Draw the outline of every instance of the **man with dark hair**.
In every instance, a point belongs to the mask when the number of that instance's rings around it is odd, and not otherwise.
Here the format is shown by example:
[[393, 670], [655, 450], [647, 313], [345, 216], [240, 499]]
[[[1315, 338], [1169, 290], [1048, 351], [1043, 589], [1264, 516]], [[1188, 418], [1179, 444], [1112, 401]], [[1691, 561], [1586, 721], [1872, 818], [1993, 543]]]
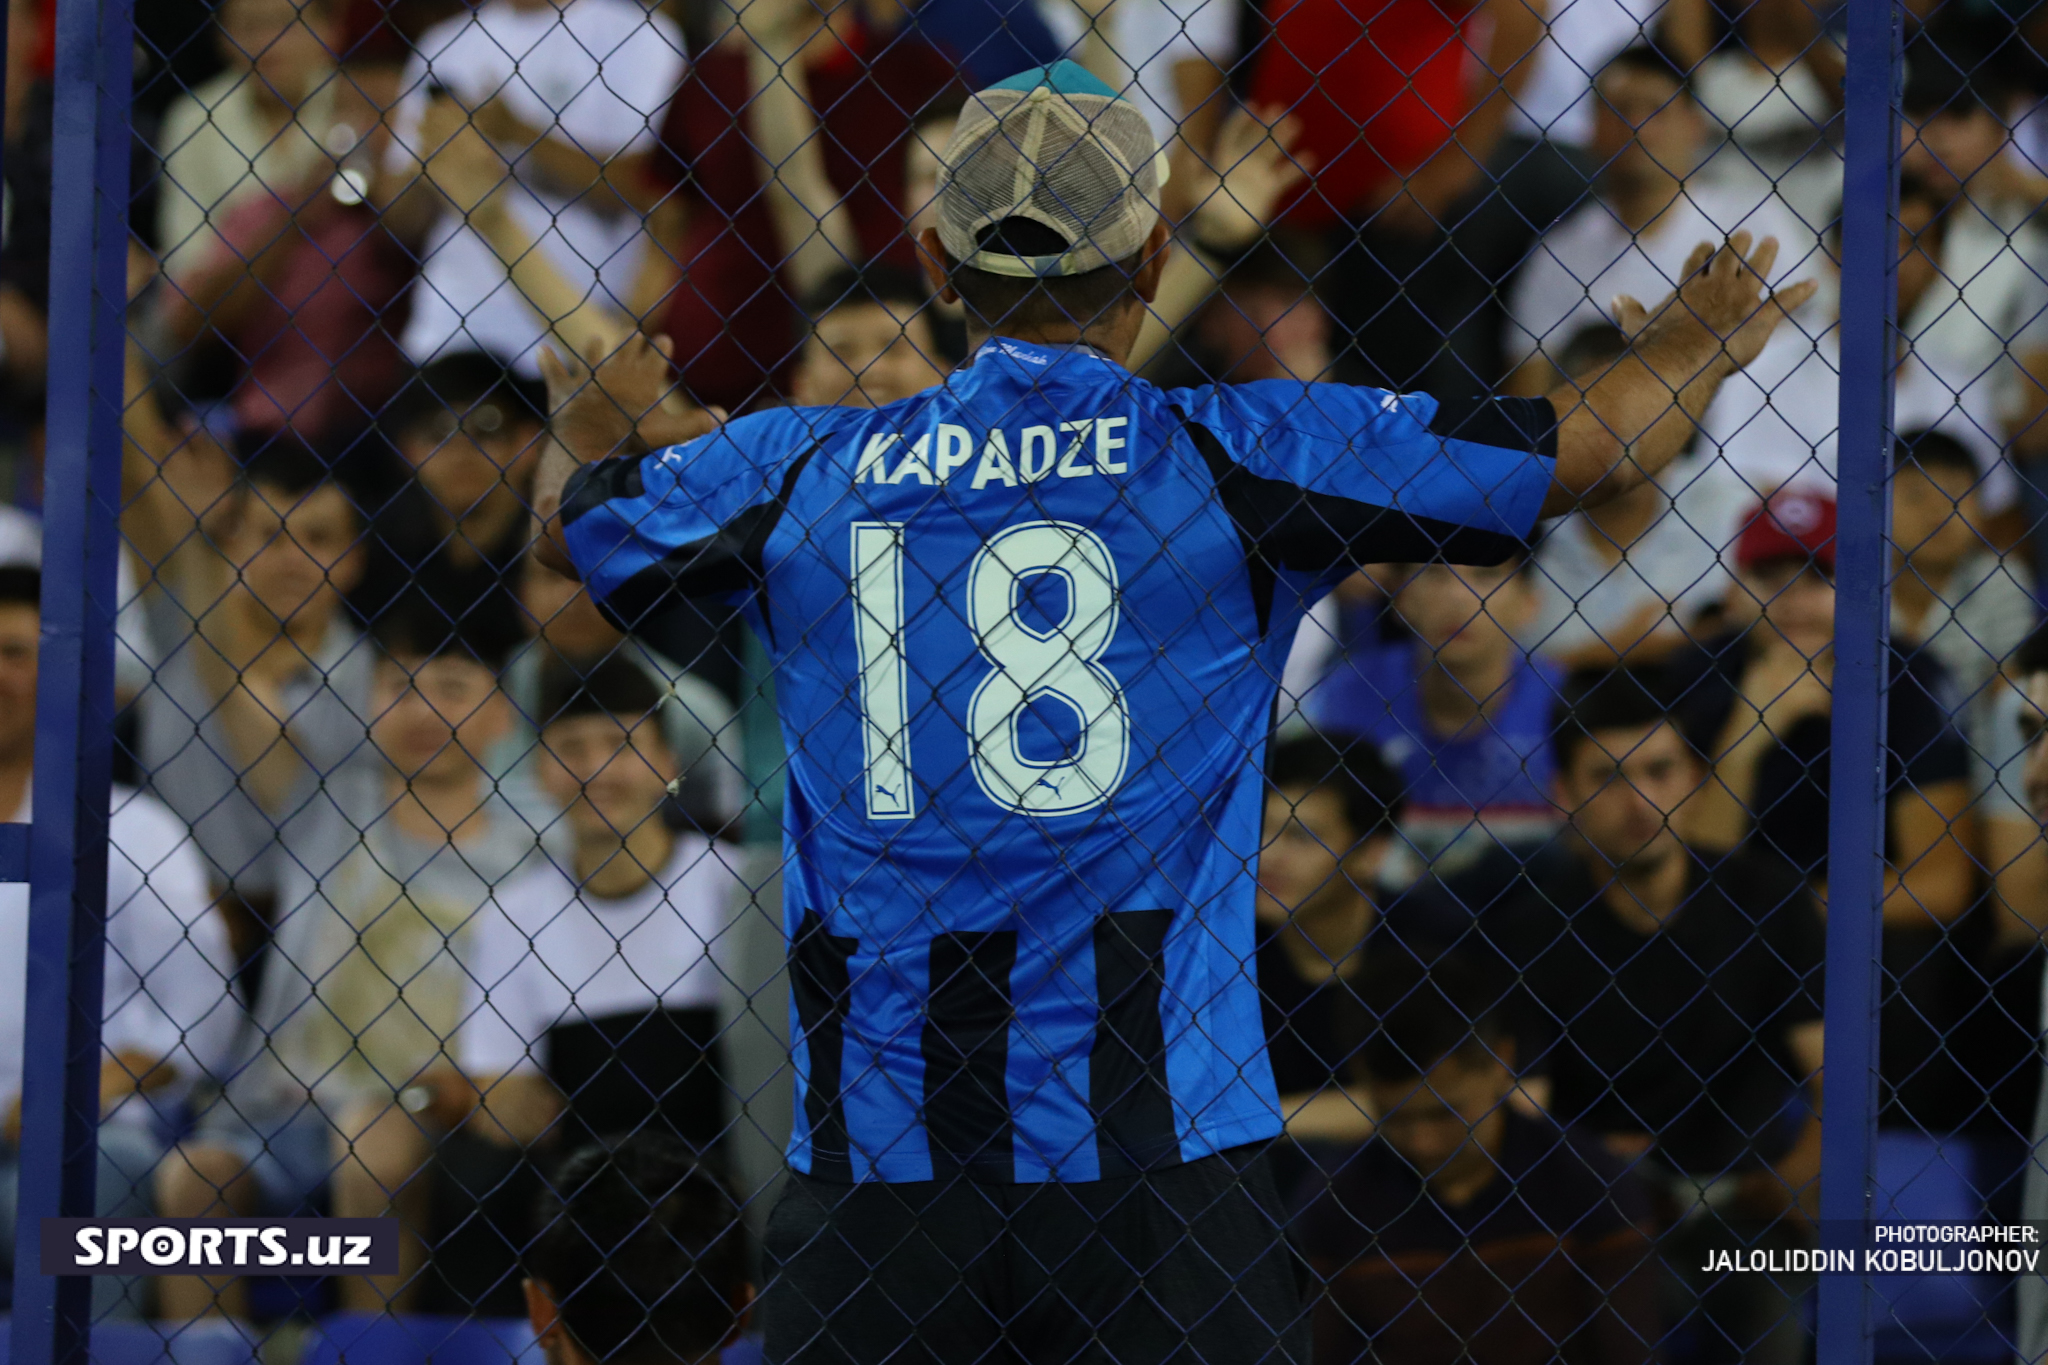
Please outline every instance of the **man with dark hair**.
[[1949, 676], [1959, 708], [1956, 718], [1980, 755], [1994, 747], [1984, 736], [1989, 714], [2003, 690], [2002, 662], [2026, 637], [2038, 615], [2033, 576], [2018, 555], [2000, 553], [1987, 540], [1979, 464], [1972, 451], [1947, 431], [1922, 429], [1902, 431], [1896, 441], [1892, 497], [1892, 541], [1897, 569], [1891, 580], [1893, 643], [1938, 659]]
[[707, 1365], [745, 1329], [755, 1292], [748, 1280], [749, 1247], [739, 1204], [722, 1180], [672, 1137], [644, 1132], [577, 1151], [558, 1170], [535, 1211], [539, 1232], [524, 1253], [528, 1313], [550, 1365]]
[[1685, 75], [1668, 56], [1649, 44], [1637, 44], [1612, 57], [1594, 77], [1592, 163], [1600, 168], [1597, 195], [1544, 231], [1508, 290], [1505, 344], [1518, 392], [1545, 393], [1563, 373], [1559, 352], [1584, 326], [1607, 321], [1608, 302], [1618, 293], [1658, 298], [1677, 285], [1694, 242], [1744, 229], [1758, 236], [1776, 235], [1787, 250], [1779, 271], [1801, 271], [1812, 237], [1769, 195], [1710, 184], [1694, 174], [1706, 151], [1707, 124]]
[[1488, 566], [1417, 565], [1391, 593], [1391, 609], [1415, 637], [1409, 649], [1372, 651], [1342, 661], [1305, 700], [1306, 712], [1326, 731], [1366, 736], [1401, 774], [1406, 807], [1390, 881], [1404, 886], [1425, 873], [1448, 876], [1495, 845], [1528, 849], [1548, 838], [1557, 821], [1546, 790], [1549, 778], [1548, 721], [1560, 673], [1553, 663], [1530, 654], [1516, 637], [1526, 629], [1538, 603], [1535, 575], [1528, 553], [1518, 547], [1502, 564]]
[[[481, 758], [509, 726], [509, 706], [497, 684], [505, 642], [493, 634], [472, 635], [422, 591], [388, 606], [377, 622], [378, 653], [369, 715], [377, 767], [323, 783], [286, 834], [277, 931], [254, 1007], [256, 1045], [183, 1145], [160, 1167], [159, 1201], [170, 1216], [281, 1215], [316, 1206], [332, 1177], [335, 1210], [355, 1217], [385, 1214], [399, 1192], [365, 1185], [351, 1147], [433, 1102], [422, 1082], [456, 1032], [474, 921], [496, 892], [531, 860], [550, 817], [513, 808], [489, 780]], [[245, 1285], [171, 1276], [161, 1283], [166, 1317], [243, 1312]], [[350, 1278], [340, 1284], [344, 1304], [380, 1312], [401, 1283]], [[415, 1244], [407, 1238], [408, 1268], [418, 1270]]]
[[1363, 1007], [1372, 1024], [1353, 1067], [1380, 1123], [1373, 1139], [1345, 1155], [1293, 1224], [1323, 1288], [1315, 1307], [1315, 1365], [1357, 1365], [1365, 1361], [1515, 1365], [1534, 1360], [1565, 1359], [1590, 1365], [1636, 1365], [1657, 1358], [1660, 1330], [1649, 1203], [1639, 1178], [1598, 1144], [1515, 1107], [1517, 1037], [1493, 1008], [1494, 987], [1454, 955], [1423, 967], [1411, 959], [1376, 960], [1363, 974]]
[[932, 306], [932, 292], [913, 272], [877, 263], [859, 271], [846, 269], [827, 277], [807, 298], [804, 309], [811, 323], [791, 385], [792, 399], [801, 406], [875, 407], [907, 398], [942, 381], [947, 366], [940, 352]]
[[[1796, 872], [1750, 853], [1704, 854], [1681, 841], [1672, 817], [1699, 789], [1705, 772], [1664, 702], [1661, 679], [1624, 670], [1581, 674], [1570, 680], [1555, 718], [1555, 800], [1569, 819], [1565, 835], [1527, 862], [1498, 852], [1448, 888], [1477, 920], [1468, 942], [1493, 956], [1508, 983], [1515, 1030], [1553, 1118], [1600, 1135], [1615, 1153], [1640, 1159], [1667, 1195], [1667, 1260], [1684, 1276], [1706, 1260], [1692, 1253], [1721, 1235], [1782, 1245], [1802, 1237], [1795, 1219], [1817, 1199], [1823, 929], [1814, 899]], [[1761, 1276], [1687, 1275], [1709, 1325], [1704, 1360], [1797, 1361], [1805, 1346], [1794, 1291]]]
[[658, 348], [629, 340], [586, 386], [552, 364], [558, 407], [538, 489], [552, 563], [581, 577], [613, 619], [659, 647], [680, 593], [717, 593], [747, 603], [769, 644], [790, 760], [784, 918], [791, 944], [797, 1107], [790, 1180], [769, 1224], [771, 1362], [964, 1359], [1016, 1348], [1037, 1362], [1094, 1352], [1133, 1362], [1201, 1354], [1214, 1365], [1299, 1358], [1299, 1299], [1260, 1150], [1283, 1128], [1251, 971], [1264, 746], [1284, 656], [1304, 609], [1367, 560], [1507, 559], [1543, 514], [1624, 491], [1674, 457], [1716, 384], [1757, 351], [1807, 286], [1766, 298], [1776, 244], [1701, 246], [1673, 307], [1623, 306], [1635, 348], [1584, 395], [1460, 402], [1293, 380], [1163, 391], [1124, 369], [1165, 262], [1158, 148], [1144, 113], [1071, 62], [1007, 80], [972, 100], [950, 142], [925, 255], [935, 286], [966, 303], [974, 359], [942, 387], [881, 409], [788, 409], [752, 414], [684, 446], [608, 459], [664, 388]]
[[480, 351], [446, 353], [418, 369], [387, 407], [379, 423], [395, 459], [387, 462], [381, 479], [363, 479], [369, 523], [363, 540], [367, 554], [362, 582], [349, 596], [358, 618], [373, 624], [384, 607], [410, 588], [425, 588], [451, 619], [482, 612], [492, 618], [485, 628], [517, 637], [516, 577], [531, 536], [530, 492], [543, 424], [538, 386], [510, 371], [503, 360]]
[[1270, 755], [1259, 873], [1257, 973], [1269, 1056], [1289, 1135], [1296, 1140], [1355, 1140], [1372, 1131], [1367, 1109], [1346, 1082], [1351, 1044], [1343, 1022], [1364, 966], [1384, 953], [1409, 951], [1381, 915], [1379, 877], [1398, 834], [1403, 784], [1367, 740], [1337, 741], [1309, 735], [1276, 742]]

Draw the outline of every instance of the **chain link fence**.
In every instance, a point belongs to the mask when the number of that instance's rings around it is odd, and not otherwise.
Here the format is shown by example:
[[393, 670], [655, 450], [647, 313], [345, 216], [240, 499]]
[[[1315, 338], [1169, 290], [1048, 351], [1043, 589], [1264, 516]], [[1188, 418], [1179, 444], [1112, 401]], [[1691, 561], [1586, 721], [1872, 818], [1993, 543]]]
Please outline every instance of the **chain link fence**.
[[[2048, 910], [2048, 635], [2038, 635], [2048, 528], [2048, 13], [1984, 0], [915, 0], [9, 0], [0, 295], [0, 811], [0, 1250], [17, 1359], [296, 1365], [984, 1362], [2035, 1361], [2048, 1351], [2048, 1292], [2037, 1266], [1818, 1273], [1852, 1223], [2048, 1227], [2041, 989]], [[378, 1275], [41, 1276], [36, 1227], [55, 1214], [170, 1218], [393, 1217], [401, 1267]]]

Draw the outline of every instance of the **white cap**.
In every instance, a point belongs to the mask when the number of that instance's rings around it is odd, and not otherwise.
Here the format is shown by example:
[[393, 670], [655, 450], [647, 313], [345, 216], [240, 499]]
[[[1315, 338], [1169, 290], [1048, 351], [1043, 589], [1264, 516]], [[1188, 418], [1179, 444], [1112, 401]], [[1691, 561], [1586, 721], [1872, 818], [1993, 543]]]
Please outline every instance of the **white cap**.
[[[942, 157], [936, 227], [944, 247], [959, 263], [979, 270], [1016, 277], [1077, 275], [1136, 256], [1159, 219], [1158, 194], [1168, 177], [1165, 159], [1143, 112], [1077, 64], [1064, 59], [1049, 66], [1032, 68], [972, 96]], [[1068, 245], [1064, 251], [1030, 257], [982, 247], [988, 228], [1016, 217], [1046, 226]]]

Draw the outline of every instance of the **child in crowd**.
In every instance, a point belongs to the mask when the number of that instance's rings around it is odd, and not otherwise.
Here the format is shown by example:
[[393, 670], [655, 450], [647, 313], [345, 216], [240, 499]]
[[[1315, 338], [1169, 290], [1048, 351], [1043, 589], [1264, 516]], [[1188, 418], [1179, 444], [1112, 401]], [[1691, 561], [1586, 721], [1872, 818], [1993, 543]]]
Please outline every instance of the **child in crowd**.
[[583, 673], [557, 666], [545, 679], [538, 770], [544, 790], [564, 810], [568, 853], [500, 887], [472, 928], [454, 1066], [421, 1076], [422, 1104], [413, 1112], [387, 1110], [358, 1140], [338, 1190], [338, 1205], [368, 1216], [394, 1208], [407, 1225], [414, 1256], [401, 1275], [364, 1282], [393, 1307], [503, 1314], [518, 1311], [514, 1269], [540, 1176], [535, 1163], [577, 1144], [651, 1129], [669, 1133], [700, 1154], [719, 1147], [727, 1101], [720, 1062], [720, 970], [714, 956], [744, 889], [724, 847], [673, 820], [666, 789], [681, 773], [661, 721], [666, 695], [643, 668], [616, 655]]
[[792, 398], [799, 406], [841, 406], [871, 408], [894, 402], [942, 382], [950, 362], [942, 352], [929, 289], [910, 272], [881, 263], [862, 271], [842, 270], [827, 277], [805, 303], [811, 326], [792, 384]]
[[[259, 1049], [229, 1078], [222, 1099], [200, 1116], [195, 1132], [159, 1169], [159, 1201], [167, 1216], [282, 1215], [314, 1207], [339, 1167], [334, 1206], [340, 1212], [381, 1213], [355, 1203], [355, 1169], [376, 1130], [434, 1101], [424, 1080], [457, 1030], [472, 924], [504, 884], [537, 855], [537, 833], [550, 818], [514, 808], [495, 791], [481, 760], [510, 724], [509, 705], [497, 683], [504, 659], [493, 641], [472, 641], [422, 593], [389, 606], [378, 622], [371, 733], [378, 768], [324, 784], [289, 833], [272, 954], [254, 1010]], [[244, 1284], [170, 1276], [161, 1282], [164, 1315], [178, 1319], [246, 1311]], [[381, 1311], [387, 1302], [361, 1280], [346, 1280], [341, 1297], [346, 1306]], [[417, 1247], [408, 1241], [408, 1263], [418, 1265]]]
[[1372, 1124], [1361, 1097], [1347, 1079], [1355, 1040], [1346, 1036], [1347, 1011], [1355, 1010], [1358, 984], [1366, 964], [1388, 954], [1406, 954], [1412, 925], [1400, 916], [1390, 923], [1383, 913], [1380, 877], [1390, 851], [1400, 840], [1401, 784], [1366, 739], [1342, 744], [1312, 734], [1276, 742], [1269, 759], [1264, 835], [1259, 864], [1260, 943], [1256, 963], [1270, 1057], [1289, 1136], [1298, 1141], [1352, 1141], [1370, 1134]]
[[1308, 1203], [1295, 1229], [1325, 1291], [1315, 1297], [1315, 1365], [1353, 1365], [1366, 1360], [1504, 1365], [1563, 1357], [1593, 1365], [1632, 1364], [1653, 1358], [1659, 1337], [1654, 1254], [1647, 1234], [1648, 1200], [1616, 1156], [1512, 1105], [1518, 1042], [1493, 1008], [1494, 989], [1456, 957], [1424, 967], [1411, 958], [1373, 962], [1362, 978], [1365, 1009], [1379, 1022], [1364, 1037], [1354, 1074], [1380, 1122], [1374, 1138], [1353, 1151]]

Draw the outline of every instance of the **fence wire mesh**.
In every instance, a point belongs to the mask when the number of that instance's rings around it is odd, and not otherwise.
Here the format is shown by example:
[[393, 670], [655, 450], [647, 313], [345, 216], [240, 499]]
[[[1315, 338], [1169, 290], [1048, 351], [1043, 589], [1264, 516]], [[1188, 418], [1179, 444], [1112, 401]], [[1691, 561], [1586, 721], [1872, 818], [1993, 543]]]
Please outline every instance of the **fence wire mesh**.
[[[94, 1354], [192, 1363], [791, 1362], [1802, 1362], [1814, 1358], [1823, 1062], [1843, 295], [1842, 251], [1846, 6], [1777, 0], [152, 0], [136, 7], [130, 156], [96, 180], [130, 227], [103, 1019], [96, 1211], [170, 1217], [393, 1216], [404, 1230], [398, 1274], [95, 1279]], [[2048, 1227], [2041, 936], [2048, 927], [2048, 635], [2037, 635], [2048, 519], [2048, 12], [1975, 0], [1910, 0], [1905, 31], [1882, 753], [1883, 861], [1881, 951], [1874, 1219]], [[42, 580], [83, 553], [42, 540], [46, 407], [57, 236], [58, 0], [9, 0], [0, 301], [0, 809], [29, 822]], [[1867, 1327], [1880, 1361], [2036, 1361], [2048, 1352], [2048, 1284], [2036, 1270], [1873, 1276]], [[20, 1171], [31, 897], [0, 889], [0, 1259], [15, 1257]]]

